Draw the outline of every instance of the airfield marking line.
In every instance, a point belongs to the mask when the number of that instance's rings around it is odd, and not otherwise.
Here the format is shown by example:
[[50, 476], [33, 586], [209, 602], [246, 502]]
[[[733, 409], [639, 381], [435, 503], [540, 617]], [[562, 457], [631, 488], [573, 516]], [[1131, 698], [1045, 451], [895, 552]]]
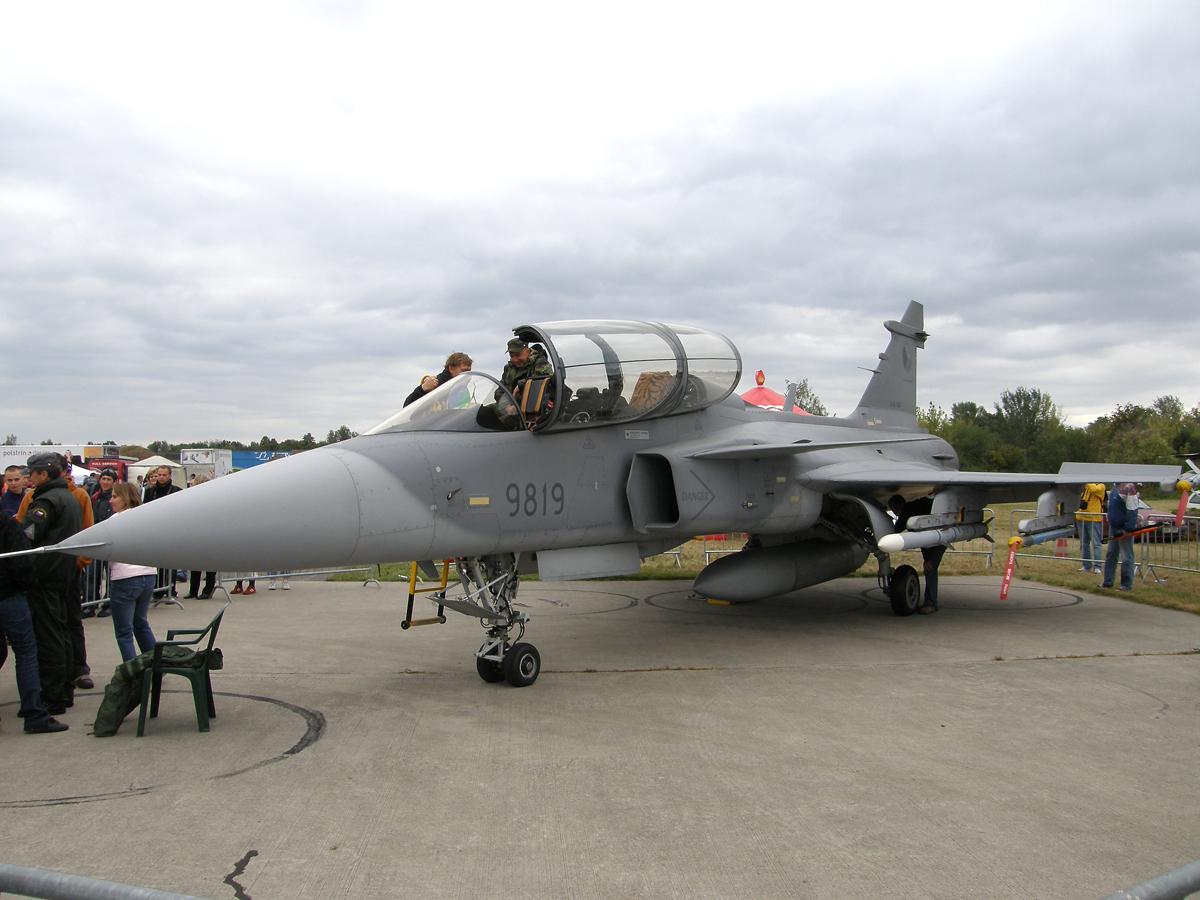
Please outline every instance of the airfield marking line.
[[1114, 653], [1076, 654], [1067, 654], [1052, 656], [994, 658], [988, 662], [1029, 662], [1084, 659], [1102, 659], [1107, 658], [1118, 659], [1182, 656], [1200, 655], [1200, 647], [1187, 650], [1174, 651]]
[[664, 672], [691, 671], [729, 671], [730, 667], [722, 666], [658, 666], [656, 667], [644, 667], [601, 669], [586, 668], [582, 669], [544, 669], [542, 674], [610, 674]]

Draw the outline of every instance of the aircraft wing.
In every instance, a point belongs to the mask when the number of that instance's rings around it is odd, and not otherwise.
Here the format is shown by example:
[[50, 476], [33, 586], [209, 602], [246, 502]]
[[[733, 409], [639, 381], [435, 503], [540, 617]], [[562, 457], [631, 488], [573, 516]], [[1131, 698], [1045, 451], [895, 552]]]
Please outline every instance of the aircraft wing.
[[936, 438], [927, 434], [908, 434], [884, 439], [847, 440], [839, 441], [803, 440], [787, 443], [741, 443], [698, 450], [688, 454], [689, 458], [702, 459], [751, 459], [788, 456], [827, 450], [862, 446], [885, 445], [935, 440]]
[[1172, 482], [1178, 479], [1181, 468], [1176, 466], [1064, 463], [1058, 473], [1011, 473], [967, 472], [937, 468], [924, 463], [880, 460], [835, 463], [810, 470], [799, 476], [799, 482], [806, 487], [824, 493], [834, 492], [878, 496], [894, 493], [901, 487], [923, 486], [934, 492], [951, 487], [966, 487], [985, 492], [988, 502], [1019, 502], [1036, 499], [1046, 489], [1056, 486], [1081, 486], [1087, 483], [1112, 483], [1126, 481], [1146, 483]]

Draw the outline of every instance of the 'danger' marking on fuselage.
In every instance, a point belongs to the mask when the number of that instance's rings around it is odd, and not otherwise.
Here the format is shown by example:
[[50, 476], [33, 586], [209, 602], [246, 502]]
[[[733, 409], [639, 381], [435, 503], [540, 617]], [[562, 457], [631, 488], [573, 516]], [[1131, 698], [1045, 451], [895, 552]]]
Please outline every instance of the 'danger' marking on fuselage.
[[556, 516], [563, 514], [566, 505], [564, 485], [556, 482], [551, 485], [543, 482], [540, 486], [540, 505], [539, 501], [539, 485], [532, 483], [525, 483], [522, 498], [522, 488], [516, 483], [510, 483], [506, 489], [506, 501], [514, 506], [509, 514], [510, 518], [515, 517], [523, 511], [526, 517], [532, 517], [540, 513], [543, 517], [549, 513], [547, 500], [558, 505], [551, 513]]

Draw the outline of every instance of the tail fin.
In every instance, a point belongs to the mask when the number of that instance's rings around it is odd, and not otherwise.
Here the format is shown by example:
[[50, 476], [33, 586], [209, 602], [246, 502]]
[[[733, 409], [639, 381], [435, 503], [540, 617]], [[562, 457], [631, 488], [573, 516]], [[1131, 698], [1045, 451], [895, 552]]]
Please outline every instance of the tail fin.
[[873, 375], [856, 409], [848, 418], [869, 426], [914, 430], [918, 428], [916, 416], [916, 350], [923, 347], [928, 336], [923, 329], [923, 305], [912, 300], [900, 322], [890, 320], [883, 323], [892, 336], [886, 351], [879, 355], [880, 362]]

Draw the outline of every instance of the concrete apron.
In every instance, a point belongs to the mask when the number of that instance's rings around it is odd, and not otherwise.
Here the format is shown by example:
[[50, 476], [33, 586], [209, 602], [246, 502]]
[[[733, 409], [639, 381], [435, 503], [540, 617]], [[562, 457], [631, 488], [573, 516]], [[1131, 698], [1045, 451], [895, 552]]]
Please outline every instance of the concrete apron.
[[[198, 733], [189, 694], [165, 693], [160, 716], [136, 739], [136, 712], [110, 740], [88, 736], [108, 673], [119, 661], [109, 619], [85, 620], [96, 690], [78, 694], [66, 735], [25, 736], [20, 731], [13, 677], [0, 676], [0, 861], [212, 898], [745, 897], [1101, 897], [1197, 858], [1200, 656], [1180, 654], [1200, 646], [1200, 617], [1020, 582], [1001, 605], [998, 578], [946, 578], [938, 615], [896, 618], [872, 580], [848, 579], [753, 605], [716, 606], [689, 598], [688, 582], [526, 583], [518, 599], [534, 617], [527, 638], [542, 652], [543, 674], [529, 689], [482, 683], [472, 655], [483, 635], [475, 621], [451, 614], [448, 625], [400, 631], [406, 588], [292, 581], [292, 590], [234, 599], [219, 636], [227, 668], [214, 676], [218, 716], [207, 734]], [[220, 606], [217, 600], [151, 610], [154, 633], [205, 624]]]

